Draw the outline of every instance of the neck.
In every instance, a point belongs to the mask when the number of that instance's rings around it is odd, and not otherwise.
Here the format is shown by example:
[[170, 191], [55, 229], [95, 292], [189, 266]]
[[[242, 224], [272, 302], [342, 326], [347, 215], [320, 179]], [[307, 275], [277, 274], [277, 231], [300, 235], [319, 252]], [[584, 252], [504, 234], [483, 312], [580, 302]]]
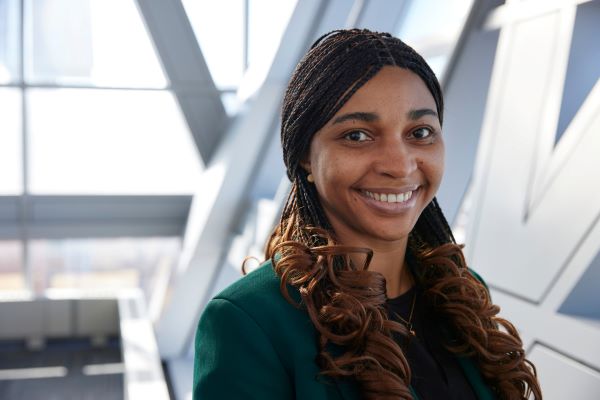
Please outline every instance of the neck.
[[[408, 237], [392, 242], [373, 242], [365, 243], [337, 237], [341, 244], [352, 246], [369, 248], [373, 250], [373, 257], [369, 266], [369, 270], [382, 274], [386, 281], [386, 291], [388, 298], [396, 297], [408, 291], [414, 284], [414, 280], [406, 263], [405, 259]], [[351, 254], [352, 261], [358, 265], [364, 264], [364, 257], [360, 255]]]
[[401, 249], [395, 249], [388, 251], [373, 249], [374, 252], [372, 262], [368, 269], [382, 274], [386, 280], [386, 290], [388, 298], [396, 297], [408, 291], [414, 284], [414, 280], [405, 260], [406, 246], [406, 241]]

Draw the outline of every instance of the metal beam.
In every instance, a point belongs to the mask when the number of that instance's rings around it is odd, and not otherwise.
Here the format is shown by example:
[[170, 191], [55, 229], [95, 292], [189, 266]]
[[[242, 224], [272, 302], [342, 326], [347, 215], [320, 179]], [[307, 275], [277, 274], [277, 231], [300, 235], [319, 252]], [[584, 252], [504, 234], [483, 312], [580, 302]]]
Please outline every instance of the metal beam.
[[[0, 196], [0, 239], [20, 239], [20, 231], [22, 224], [28, 227], [28, 239], [53, 239], [107, 237], [119, 237], [182, 236], [191, 202], [191, 196], [185, 195], [163, 196], [48, 196], [30, 195], [25, 198], [21, 196]], [[25, 203], [29, 212], [26, 220], [22, 220], [18, 211]]]
[[204, 164], [208, 164], [227, 126], [228, 118], [218, 92], [215, 86], [184, 8], [180, 0], [136, 0], [139, 9], [170, 84], [170, 88], [174, 93], [194, 139], [198, 151]]

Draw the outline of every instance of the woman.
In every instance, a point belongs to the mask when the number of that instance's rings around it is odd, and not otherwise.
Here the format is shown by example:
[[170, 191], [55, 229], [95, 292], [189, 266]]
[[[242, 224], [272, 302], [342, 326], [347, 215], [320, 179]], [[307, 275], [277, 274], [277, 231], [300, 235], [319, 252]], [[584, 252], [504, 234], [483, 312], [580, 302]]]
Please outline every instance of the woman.
[[434, 196], [440, 184], [444, 166], [444, 146], [442, 137], [443, 103], [440, 85], [428, 65], [413, 49], [391, 35], [361, 30], [338, 30], [319, 38], [297, 66], [284, 97], [281, 133], [284, 159], [292, 187], [279, 224], [267, 244], [266, 263], [212, 299], [204, 312], [197, 331], [194, 394], [195, 399], [509, 399], [542, 398], [534, 367], [526, 358], [519, 335], [509, 322], [496, 316], [500, 308], [492, 304], [482, 280], [469, 269]]

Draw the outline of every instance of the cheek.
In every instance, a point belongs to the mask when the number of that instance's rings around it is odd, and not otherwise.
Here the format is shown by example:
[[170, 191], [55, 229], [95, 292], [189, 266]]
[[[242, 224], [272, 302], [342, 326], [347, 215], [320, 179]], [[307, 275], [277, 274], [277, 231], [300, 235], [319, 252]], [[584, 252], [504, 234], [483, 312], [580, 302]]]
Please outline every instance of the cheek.
[[436, 157], [431, 168], [435, 171], [433, 172], [436, 176], [438, 181], [441, 181], [442, 178], [444, 173], [445, 167], [445, 163], [444, 154], [445, 153], [441, 152], [438, 157]]
[[348, 163], [348, 158], [338, 154], [325, 153], [317, 159], [313, 165], [313, 171], [316, 173], [315, 178], [316, 187], [320, 197], [332, 202], [338, 203], [342, 197], [346, 197], [348, 192], [348, 188], [352, 187], [356, 179], [356, 166]]
[[430, 185], [437, 189], [441, 182], [444, 172], [444, 151], [437, 151], [437, 152], [430, 154], [418, 161], [419, 167], [423, 172], [425, 174]]
[[314, 167], [316, 168], [316, 172], [321, 179], [322, 183], [332, 183], [338, 181], [344, 169], [343, 162], [338, 155], [331, 152], [323, 151], [315, 160]]
[[443, 176], [445, 168], [445, 153], [443, 148], [442, 146], [442, 150], [440, 152], [439, 157], [438, 155], [437, 167], [439, 175], [439, 179], [441, 180]]

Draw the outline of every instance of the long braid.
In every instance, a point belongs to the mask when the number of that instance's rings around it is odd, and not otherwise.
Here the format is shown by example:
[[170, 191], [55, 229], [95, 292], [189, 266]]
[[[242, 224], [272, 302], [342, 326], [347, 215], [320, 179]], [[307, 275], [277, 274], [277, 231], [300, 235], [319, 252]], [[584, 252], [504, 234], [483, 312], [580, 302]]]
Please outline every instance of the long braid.
[[[423, 80], [435, 100], [439, 122], [443, 123], [443, 100], [440, 85], [426, 62], [412, 48], [388, 34], [354, 29], [334, 31], [320, 37], [300, 62], [293, 74], [285, 94], [282, 112], [281, 139], [288, 176], [292, 182], [292, 189], [285, 205], [280, 223], [267, 245], [266, 256], [273, 260], [276, 272], [280, 275], [282, 294], [291, 301], [286, 284], [298, 287], [302, 302], [319, 334], [319, 363], [322, 374], [335, 377], [352, 376], [358, 383], [365, 399], [410, 399], [410, 369], [403, 352], [393, 338], [394, 334], [407, 335], [405, 326], [388, 319], [384, 306], [386, 300], [385, 281], [382, 275], [368, 270], [371, 250], [337, 245], [332, 237], [333, 230], [321, 205], [315, 186], [306, 180], [306, 172], [300, 167], [300, 160], [307, 154], [312, 138], [358, 90], [385, 66], [390, 65], [411, 70]], [[468, 271], [464, 257], [437, 202], [434, 198], [423, 211], [409, 237], [407, 256], [416, 259], [419, 269], [416, 274], [425, 291], [423, 296], [427, 304], [444, 319], [448, 321], [459, 340], [447, 344], [448, 349], [456, 353], [475, 356], [483, 375], [501, 398], [524, 399], [532, 392], [537, 400], [542, 398], [533, 365], [526, 360], [518, 334], [510, 323], [496, 316], [499, 307], [493, 305], [485, 288]], [[348, 253], [365, 253], [366, 260], [362, 269], [350, 264]], [[329, 353], [328, 345], [338, 346], [345, 351], [336, 357]], [[507, 331], [501, 333], [499, 325]]]

